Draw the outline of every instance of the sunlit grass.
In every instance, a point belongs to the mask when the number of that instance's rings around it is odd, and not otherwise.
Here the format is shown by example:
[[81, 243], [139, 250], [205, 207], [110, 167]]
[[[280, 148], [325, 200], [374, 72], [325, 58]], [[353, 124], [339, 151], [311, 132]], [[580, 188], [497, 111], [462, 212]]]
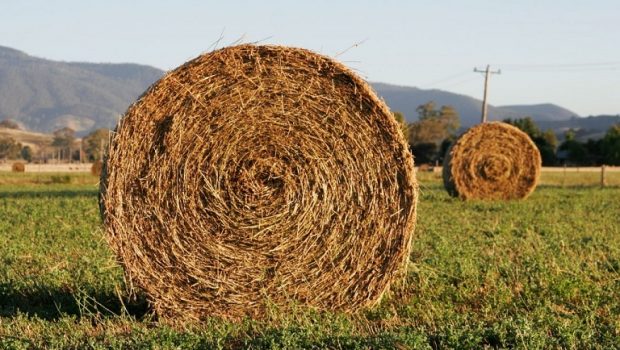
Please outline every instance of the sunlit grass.
[[421, 192], [417, 225], [409, 267], [404, 282], [396, 283], [378, 308], [355, 315], [301, 311], [290, 315], [275, 311], [267, 320], [233, 323], [217, 320], [185, 326], [167, 324], [154, 319], [142, 298], [132, 299], [125, 292], [121, 268], [116, 263], [103, 238], [97, 203], [97, 179], [89, 175], [72, 176], [68, 184], [55, 184], [34, 175], [0, 176], [0, 221], [0, 348], [331, 348], [471, 348], [494, 347], [541, 348], [614, 348], [620, 340], [620, 188], [576, 187], [562, 187], [553, 176], [547, 180], [525, 201], [499, 202], [464, 202], [447, 196], [436, 174], [420, 172]]

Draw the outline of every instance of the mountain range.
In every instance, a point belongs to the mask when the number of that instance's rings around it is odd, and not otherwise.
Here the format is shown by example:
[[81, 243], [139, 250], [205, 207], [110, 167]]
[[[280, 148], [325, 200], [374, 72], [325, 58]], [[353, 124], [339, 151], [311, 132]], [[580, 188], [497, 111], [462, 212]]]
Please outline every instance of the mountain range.
[[[401, 111], [409, 122], [417, 120], [416, 107], [429, 101], [434, 101], [438, 107], [442, 105], [449, 105], [455, 108], [460, 116], [462, 126], [469, 127], [480, 122], [481, 107], [482, 101], [468, 96], [435, 89], [427, 90], [412, 87], [400, 86], [382, 83], [371, 83], [377, 94], [383, 97], [392, 110]], [[553, 104], [535, 104], [537, 105], [488, 106], [488, 112], [489, 120], [503, 120], [507, 118], [519, 118], [530, 115], [535, 121], [557, 121], [579, 116], [574, 112]]]
[[[24, 129], [47, 133], [63, 127], [70, 127], [82, 134], [97, 128], [112, 128], [127, 108], [145, 89], [162, 76], [166, 72], [153, 67], [136, 64], [87, 63], [54, 61], [35, 57], [11, 48], [0, 46], [0, 120], [9, 119], [15, 121]], [[460, 116], [462, 127], [466, 128], [479, 122], [481, 101], [468, 96], [435, 89], [430, 90], [375, 82], [371, 84], [379, 96], [383, 98], [393, 111], [401, 111], [409, 122], [417, 120], [416, 107], [433, 100], [437, 106], [449, 105], [455, 108]], [[497, 120], [530, 116], [544, 129], [554, 129], [558, 134], [569, 128], [577, 128], [583, 131], [579, 135], [599, 135], [614, 123], [620, 123], [620, 116], [607, 116], [584, 118], [565, 108], [552, 104], [539, 104], [535, 105], [489, 106], [489, 120]]]
[[131, 102], [135, 100], [148, 86], [161, 77], [162, 71], [152, 67], [134, 64], [104, 64], [59, 62], [33, 57], [19, 51], [5, 47], [0, 47], [0, 119], [10, 119], [19, 123], [23, 128], [43, 132], [48, 132], [67, 126], [79, 131], [86, 131], [102, 127], [112, 127]]

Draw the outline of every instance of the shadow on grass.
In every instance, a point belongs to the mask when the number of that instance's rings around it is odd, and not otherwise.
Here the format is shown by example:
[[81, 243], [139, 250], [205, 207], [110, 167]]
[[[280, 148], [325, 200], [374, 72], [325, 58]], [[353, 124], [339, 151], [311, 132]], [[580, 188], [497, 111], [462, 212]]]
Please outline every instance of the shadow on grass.
[[60, 198], [95, 197], [97, 196], [99, 191], [96, 189], [87, 189], [65, 190], [44, 190], [30, 189], [25, 190], [0, 191], [0, 198], [22, 199], [23, 198], [27, 199], [30, 198]]
[[20, 314], [25, 314], [30, 317], [35, 316], [52, 322], [66, 315], [80, 317], [101, 316], [106, 317], [117, 316], [125, 314], [140, 319], [150, 314], [150, 309], [145, 298], [140, 296], [133, 300], [119, 299], [118, 295], [112, 292], [80, 291], [73, 290], [69, 287], [53, 288], [46, 287], [36, 288], [30, 291], [17, 291], [11, 283], [0, 284], [0, 317], [14, 317]]

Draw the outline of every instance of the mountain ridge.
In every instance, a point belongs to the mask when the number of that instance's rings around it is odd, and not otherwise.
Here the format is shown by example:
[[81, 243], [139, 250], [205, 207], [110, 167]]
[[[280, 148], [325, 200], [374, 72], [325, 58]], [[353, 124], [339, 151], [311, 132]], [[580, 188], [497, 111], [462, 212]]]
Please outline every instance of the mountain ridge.
[[0, 119], [12, 119], [29, 129], [35, 131], [49, 132], [55, 129], [67, 126], [79, 131], [86, 131], [101, 127], [112, 127], [116, 122], [120, 114], [151, 84], [163, 75], [163, 71], [153, 67], [127, 63], [120, 64], [52, 61], [27, 55], [20, 51], [2, 46], [0, 50]]
[[[56, 61], [31, 56], [21, 51], [0, 45], [0, 119], [10, 119], [16, 121], [25, 129], [47, 133], [63, 127], [71, 127], [81, 134], [97, 128], [113, 128], [122, 114], [148, 87], [166, 73], [155, 67], [133, 63], [101, 63]], [[481, 100], [465, 95], [436, 89], [428, 89], [377, 82], [370, 82], [373, 88], [392, 110], [402, 112], [409, 122], [417, 120], [416, 107], [433, 100], [437, 106], [450, 105], [454, 107], [460, 115], [462, 128], [466, 128], [479, 123]], [[577, 114], [563, 107], [549, 103], [528, 105], [488, 106], [489, 120], [499, 120], [531, 116], [534, 120], [559, 132], [568, 125], [576, 125], [589, 131], [589, 125], [596, 125], [591, 134], [601, 133], [601, 128], [616, 119], [604, 119], [604, 123], [594, 120], [582, 122], [569, 122]]]
[[[420, 105], [429, 101], [434, 101], [437, 106], [449, 105], [455, 108], [460, 115], [462, 127], [469, 127], [479, 123], [482, 101], [469, 96], [436, 89], [425, 90], [419, 88], [375, 82], [370, 84], [393, 110], [402, 112], [409, 122], [415, 121], [417, 113], [415, 109]], [[530, 116], [536, 121], [566, 120], [574, 116], [580, 117], [578, 114], [563, 107], [550, 103], [542, 104], [498, 106], [488, 104], [488, 112], [489, 120], [503, 120], [507, 118], [519, 118]]]

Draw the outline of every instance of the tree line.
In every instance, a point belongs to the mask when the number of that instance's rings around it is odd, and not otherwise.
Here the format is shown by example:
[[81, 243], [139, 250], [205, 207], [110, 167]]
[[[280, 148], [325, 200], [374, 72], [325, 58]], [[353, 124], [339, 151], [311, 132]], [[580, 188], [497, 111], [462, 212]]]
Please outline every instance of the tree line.
[[[505, 119], [504, 122], [514, 125], [529, 135], [539, 149], [544, 166], [570, 165], [575, 166], [620, 165], [620, 124], [610, 127], [602, 139], [582, 141], [576, 139], [574, 130], [565, 131], [563, 142], [559, 142], [553, 130], [542, 131], [530, 117], [517, 119]], [[404, 115], [398, 111], [393, 114], [399, 123], [402, 132], [409, 144], [417, 164], [434, 164], [443, 162], [443, 158], [450, 146], [456, 139], [460, 124], [458, 112], [451, 106], [438, 107], [431, 101], [417, 107], [418, 121], [407, 123]], [[9, 160], [20, 159], [30, 162], [46, 163], [51, 161], [60, 162], [93, 162], [101, 159], [108, 143], [110, 130], [104, 128], [95, 130], [80, 140], [78, 140], [73, 129], [66, 127], [54, 131], [51, 145], [40, 145], [36, 150], [28, 145], [23, 145], [9, 136], [0, 136], [0, 160]], [[15, 129], [19, 129], [19, 125], [9, 120], [0, 121], [0, 127]]]
[[[75, 130], [67, 127], [56, 130], [53, 133], [52, 143], [47, 144], [38, 144], [32, 148], [30, 145], [24, 145], [13, 138], [9, 136], [0, 136], [0, 160], [23, 160], [27, 162], [45, 163], [52, 162], [62, 162], [66, 163], [75, 162], [94, 162], [101, 159], [108, 143], [110, 130], [105, 128], [97, 129], [81, 139], [76, 138]], [[0, 122], [0, 127], [12, 129], [19, 129], [19, 126], [14, 122], [5, 120]]]
[[[530, 116], [516, 119], [505, 119], [503, 122], [513, 125], [525, 132], [532, 140], [540, 151], [543, 166], [558, 166], [562, 165], [577, 166], [620, 165], [620, 124], [614, 125], [608, 129], [603, 138], [595, 140], [591, 139], [583, 142], [576, 139], [574, 130], [569, 130], [564, 133], [564, 140], [560, 143], [553, 130], [541, 130]], [[444, 106], [438, 107], [432, 101], [417, 107], [418, 120], [408, 124], [403, 114], [399, 112], [394, 113], [395, 119], [397, 120], [415, 158], [416, 164], [440, 164], [450, 146], [456, 139], [460, 123], [457, 111], [452, 106]]]

